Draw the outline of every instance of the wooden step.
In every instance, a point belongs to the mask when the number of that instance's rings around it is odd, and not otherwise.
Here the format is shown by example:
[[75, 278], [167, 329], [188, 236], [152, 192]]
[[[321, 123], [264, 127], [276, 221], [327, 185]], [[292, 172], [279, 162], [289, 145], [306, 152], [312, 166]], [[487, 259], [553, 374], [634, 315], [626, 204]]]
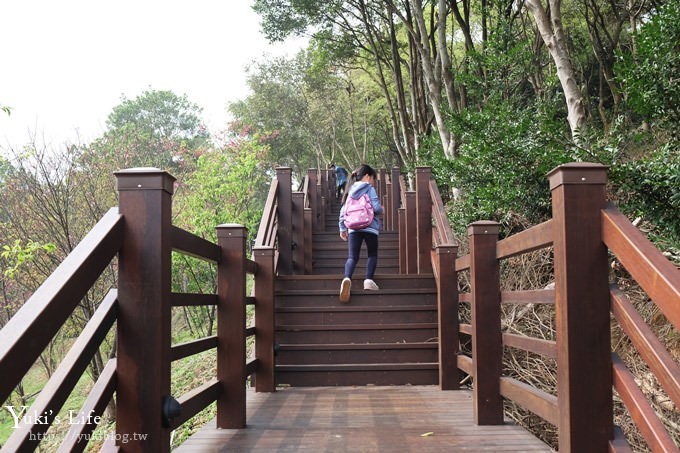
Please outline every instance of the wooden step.
[[276, 374], [277, 384], [284, 384], [302, 387], [370, 385], [434, 385], [438, 383], [438, 363], [427, 363], [369, 364], [335, 365], [284, 365], [276, 368]]
[[277, 365], [322, 365], [340, 363], [367, 364], [372, 363], [432, 363], [438, 361], [438, 344], [434, 342], [424, 342], [422, 343], [393, 343], [385, 344], [381, 343], [363, 344], [280, 344], [276, 357]]
[[277, 383], [298, 386], [351, 385], [379, 385], [438, 384], [438, 337], [436, 285], [432, 275], [391, 275], [382, 273], [376, 275], [375, 280], [382, 287], [377, 291], [363, 291], [363, 278], [355, 278], [350, 302], [344, 305], [338, 301], [341, 276], [314, 275], [278, 276], [275, 285], [275, 341], [277, 345], [276, 372]]
[[415, 323], [430, 323], [437, 322], [437, 316], [436, 307], [432, 305], [361, 306], [346, 304], [339, 306], [322, 306], [310, 307], [306, 306], [286, 307], [276, 307], [276, 323], [283, 325], [300, 324], [323, 325], [333, 325], [356, 324], [368, 318], [374, 323], [381, 325], [399, 323], [405, 320]]
[[[360, 307], [370, 306], [375, 307], [406, 306], [421, 305], [436, 308], [436, 293], [424, 293], [422, 289], [383, 289], [376, 291], [368, 291], [361, 289], [352, 289], [349, 304], [342, 304]], [[338, 280], [337, 288], [329, 290], [316, 290], [312, 292], [307, 290], [295, 291], [287, 291], [283, 293], [279, 293], [275, 296], [277, 308], [307, 307], [334, 307], [340, 304], [338, 299], [340, 284]]]
[[[335, 275], [331, 276], [327, 275], [280, 275], [276, 277], [275, 286], [276, 294], [288, 290], [298, 291], [327, 290], [338, 291], [342, 279], [341, 276]], [[422, 289], [428, 289], [430, 294], [436, 294], [436, 283], [432, 274], [388, 275], [377, 273], [374, 279], [381, 289], [377, 292], [382, 292], [386, 290], [399, 289], [413, 290]], [[356, 276], [352, 281], [352, 289], [356, 290], [363, 287], [363, 278]]]

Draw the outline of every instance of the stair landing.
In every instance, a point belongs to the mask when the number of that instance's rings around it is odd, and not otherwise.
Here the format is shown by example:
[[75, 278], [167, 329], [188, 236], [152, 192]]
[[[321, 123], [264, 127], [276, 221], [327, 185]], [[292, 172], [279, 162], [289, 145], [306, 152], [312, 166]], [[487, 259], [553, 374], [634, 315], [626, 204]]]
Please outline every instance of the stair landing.
[[363, 386], [349, 387], [282, 388], [273, 393], [255, 393], [252, 389], [247, 392], [247, 429], [216, 429], [214, 420], [206, 425], [174, 451], [179, 452], [276, 452], [291, 451], [420, 452], [482, 451], [551, 452], [550, 448], [527, 431], [509, 421], [499, 426], [475, 426], [473, 413], [472, 392], [468, 390], [442, 391], [436, 386]]

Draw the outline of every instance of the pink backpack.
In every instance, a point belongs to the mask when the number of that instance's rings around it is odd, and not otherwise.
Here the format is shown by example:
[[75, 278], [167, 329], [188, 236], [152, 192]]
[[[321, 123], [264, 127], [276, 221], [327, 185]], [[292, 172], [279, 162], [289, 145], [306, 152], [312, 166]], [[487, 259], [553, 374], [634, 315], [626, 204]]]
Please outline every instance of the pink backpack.
[[344, 221], [346, 228], [354, 230], [359, 230], [368, 227], [374, 219], [374, 210], [367, 193], [363, 193], [358, 199], [348, 196], [345, 206]]

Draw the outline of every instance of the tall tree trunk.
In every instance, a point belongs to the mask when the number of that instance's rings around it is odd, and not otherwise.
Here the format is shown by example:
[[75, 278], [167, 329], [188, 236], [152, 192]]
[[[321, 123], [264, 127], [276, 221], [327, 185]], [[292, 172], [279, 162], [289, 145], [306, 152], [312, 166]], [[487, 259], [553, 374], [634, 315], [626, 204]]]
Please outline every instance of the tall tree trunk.
[[455, 88], [452, 70], [452, 64], [447, 45], [447, 31], [446, 26], [448, 9], [446, 0], [438, 0], [438, 42], [439, 52], [442, 69], [442, 77], [449, 106], [452, 111], [456, 111], [458, 104]]
[[561, 21], [561, 0], [549, 0], [550, 18], [540, 0], [526, 0], [525, 3], [532, 14], [544, 42], [547, 47], [556, 66], [557, 74], [563, 90], [567, 106], [568, 120], [573, 140], [578, 141], [577, 131], [586, 124], [586, 114], [580, 89], [575, 80], [573, 67], [569, 57], [566, 38]]
[[442, 105], [441, 86], [440, 81], [435, 78], [435, 66], [433, 60], [428, 37], [429, 35], [425, 23], [422, 6], [419, 0], [412, 0], [412, 7], [415, 20], [420, 36], [419, 50], [421, 58], [423, 72], [428, 89], [429, 102], [432, 109], [444, 152], [448, 158], [455, 158], [455, 144], [451, 137], [444, 120]]

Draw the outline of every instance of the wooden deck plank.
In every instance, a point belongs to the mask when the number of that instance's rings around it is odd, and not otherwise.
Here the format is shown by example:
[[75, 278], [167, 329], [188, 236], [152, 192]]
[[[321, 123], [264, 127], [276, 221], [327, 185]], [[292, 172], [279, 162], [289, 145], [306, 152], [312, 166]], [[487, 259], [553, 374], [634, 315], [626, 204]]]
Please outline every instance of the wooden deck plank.
[[[473, 422], [472, 392], [467, 390], [442, 391], [436, 386], [367, 386], [363, 387], [301, 387], [282, 388], [274, 393], [257, 393], [249, 389], [247, 427], [240, 430], [217, 430], [214, 421], [210, 422], [179, 447], [175, 452], [219, 452], [336, 451], [376, 452], [399, 451], [437, 452], [446, 451], [536, 451], [551, 452], [550, 448], [525, 430], [509, 421], [499, 426], [475, 426]], [[421, 435], [432, 432], [430, 436]]]

